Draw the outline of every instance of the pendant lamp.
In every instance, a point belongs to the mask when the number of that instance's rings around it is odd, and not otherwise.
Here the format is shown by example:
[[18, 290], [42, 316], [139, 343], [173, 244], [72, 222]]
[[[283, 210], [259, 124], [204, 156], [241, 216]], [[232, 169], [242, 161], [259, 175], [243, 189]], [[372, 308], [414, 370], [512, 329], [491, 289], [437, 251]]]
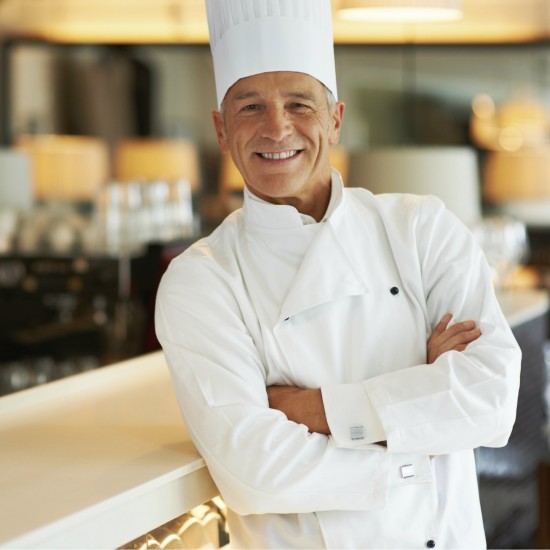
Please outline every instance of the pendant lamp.
[[419, 22], [452, 21], [462, 18], [462, 5], [461, 0], [341, 0], [337, 14], [340, 19], [351, 21], [376, 22]]

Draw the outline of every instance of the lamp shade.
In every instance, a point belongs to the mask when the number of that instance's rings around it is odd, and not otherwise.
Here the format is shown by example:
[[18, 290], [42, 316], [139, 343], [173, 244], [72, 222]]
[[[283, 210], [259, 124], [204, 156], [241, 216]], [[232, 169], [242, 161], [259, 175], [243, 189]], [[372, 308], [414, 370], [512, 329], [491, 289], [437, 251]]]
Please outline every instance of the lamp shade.
[[495, 203], [502, 203], [510, 201], [530, 199], [550, 199], [550, 145], [538, 148], [528, 149], [512, 153], [506, 152], [491, 152], [487, 157], [485, 164], [483, 176], [483, 187], [484, 197], [489, 201]]
[[35, 198], [45, 200], [89, 201], [94, 200], [98, 191], [108, 178], [109, 155], [107, 146], [101, 139], [83, 136], [57, 135], [30, 135], [18, 137], [15, 147], [30, 154]]
[[404, 147], [368, 150], [353, 153], [350, 162], [350, 186], [367, 188], [374, 193], [410, 193], [424, 195], [433, 195], [439, 197], [452, 212], [467, 225], [475, 224], [481, 217], [481, 203], [479, 193], [479, 181], [477, 157], [473, 149], [466, 147]]
[[158, 180], [175, 181], [181, 179], [185, 179], [189, 181], [192, 193], [196, 193], [200, 187], [200, 179], [199, 156], [197, 146], [191, 141], [176, 139], [163, 139], [135, 138], [123, 140], [116, 145], [115, 152], [114, 165], [115, 177], [121, 181], [133, 181], [140, 180], [153, 181]]
[[512, 153], [500, 151], [489, 153], [484, 166], [483, 177], [483, 191], [485, 199], [496, 206], [501, 213], [517, 218], [532, 226], [550, 226], [550, 146], [546, 145], [538, 148], [526, 149]]

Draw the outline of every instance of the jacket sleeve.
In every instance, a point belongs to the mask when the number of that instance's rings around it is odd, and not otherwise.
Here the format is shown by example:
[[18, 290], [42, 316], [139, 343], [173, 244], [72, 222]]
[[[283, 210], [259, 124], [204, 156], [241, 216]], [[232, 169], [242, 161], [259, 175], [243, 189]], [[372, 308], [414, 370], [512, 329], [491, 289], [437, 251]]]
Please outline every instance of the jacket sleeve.
[[387, 495], [388, 471], [391, 460], [386, 452], [363, 449], [358, 452], [337, 448], [329, 437], [308, 433], [306, 426], [287, 421], [285, 415], [268, 407], [265, 372], [261, 358], [245, 321], [252, 322], [252, 315], [243, 310], [243, 303], [235, 298], [235, 281], [209, 257], [184, 254], [172, 262], [158, 289], [155, 320], [157, 335], [164, 351], [177, 397], [191, 438], [204, 458], [211, 474], [228, 506], [239, 514], [292, 513], [340, 509], [349, 510], [378, 508], [384, 505]]
[[[386, 225], [394, 257], [401, 261], [400, 270], [405, 290], [424, 307], [428, 336], [445, 313], [450, 312], [457, 321], [474, 319], [483, 335], [462, 352], [450, 351], [440, 356], [434, 364], [397, 365], [394, 371], [357, 383], [323, 388], [327, 417], [334, 434], [346, 433], [342, 427], [350, 425], [338, 404], [344, 403], [366, 419], [375, 415], [374, 425], [381, 424], [386, 437], [389, 451], [399, 453], [442, 454], [484, 446], [502, 446], [506, 444], [514, 423], [519, 383], [521, 353], [496, 299], [485, 257], [470, 233], [457, 218], [445, 209], [441, 201], [430, 197], [422, 199], [405, 213], [401, 212], [401, 219], [407, 219], [405, 233], [399, 233], [389, 220]], [[344, 438], [336, 436], [336, 444], [343, 447], [353, 446]], [[400, 208], [396, 200], [387, 210]], [[392, 211], [390, 221], [399, 212]], [[416, 249], [416, 257], [409, 252]]]

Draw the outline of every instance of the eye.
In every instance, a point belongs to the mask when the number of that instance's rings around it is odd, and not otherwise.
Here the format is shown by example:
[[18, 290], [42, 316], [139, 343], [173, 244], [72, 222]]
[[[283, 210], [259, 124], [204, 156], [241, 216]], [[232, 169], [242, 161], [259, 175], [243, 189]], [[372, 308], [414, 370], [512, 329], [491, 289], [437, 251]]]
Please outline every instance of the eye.
[[298, 113], [306, 113], [310, 111], [311, 111], [311, 106], [307, 104], [299, 102], [293, 102], [289, 104], [287, 108], [292, 111]]
[[241, 111], [244, 112], [253, 112], [258, 110], [259, 109], [259, 105], [257, 104], [248, 104], [241, 108]]
[[305, 104], [297, 102], [294, 102], [290, 104], [290, 107], [294, 109], [305, 109], [309, 108], [309, 106]]

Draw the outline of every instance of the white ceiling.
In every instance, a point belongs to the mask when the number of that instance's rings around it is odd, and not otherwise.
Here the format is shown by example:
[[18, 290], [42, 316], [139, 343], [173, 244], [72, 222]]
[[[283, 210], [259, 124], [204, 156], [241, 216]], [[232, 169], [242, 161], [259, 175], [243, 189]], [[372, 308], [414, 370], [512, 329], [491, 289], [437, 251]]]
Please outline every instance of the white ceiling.
[[[140, 42], [207, 43], [207, 32], [203, 0], [0, 0], [0, 31], [4, 34], [22, 35], [59, 41]], [[456, 22], [416, 24], [418, 25], [352, 23], [340, 21], [335, 17], [334, 28], [336, 43], [491, 43], [544, 41], [550, 39], [550, 0], [463, 0], [464, 18]], [[338, 0], [333, 0], [333, 7], [337, 8]]]

